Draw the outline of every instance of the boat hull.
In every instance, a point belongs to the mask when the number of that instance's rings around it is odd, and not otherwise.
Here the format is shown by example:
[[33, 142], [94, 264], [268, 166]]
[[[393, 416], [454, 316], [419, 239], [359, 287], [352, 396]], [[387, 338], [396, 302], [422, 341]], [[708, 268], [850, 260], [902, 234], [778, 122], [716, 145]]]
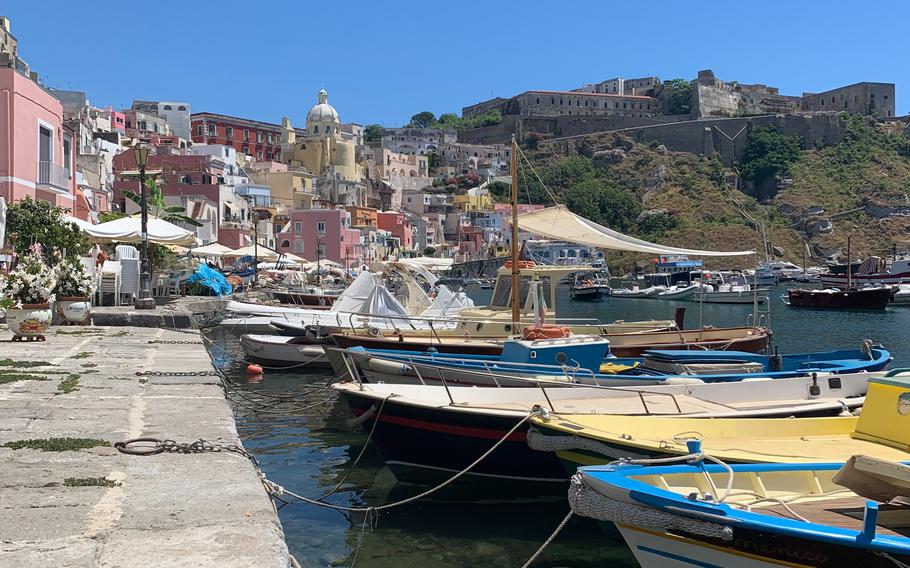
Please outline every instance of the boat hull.
[[[863, 286], [891, 286], [898, 285], [902, 283], [910, 282], [910, 272], [903, 272], [892, 274], [888, 273], [878, 274], [859, 274], [853, 273], [851, 276], [852, 286], [860, 287]], [[846, 289], [848, 280], [846, 274], [834, 274], [828, 273], [820, 276], [821, 286]]]
[[[378, 420], [371, 439], [396, 477], [403, 481], [424, 482], [448, 477], [462, 470], [486, 452], [522, 419], [523, 413], [507, 416], [494, 416], [433, 409], [422, 409], [396, 403], [395, 398], [388, 398], [380, 413], [378, 409], [362, 424], [368, 432]], [[568, 478], [555, 453], [531, 450], [527, 444], [527, 423], [523, 425], [464, 477], [480, 481], [493, 479], [554, 484], [567, 482]], [[377, 404], [376, 399], [350, 391], [339, 391], [353, 414], [361, 417]]]
[[332, 367], [321, 346], [308, 344], [291, 337], [246, 334], [240, 337], [241, 346], [250, 358], [257, 361], [301, 370], [309, 368], [324, 370]]
[[837, 291], [795, 289], [788, 290], [787, 303], [790, 307], [798, 308], [831, 309], [884, 310], [888, 305], [893, 295], [893, 290], [889, 288], [872, 288], [859, 290]]
[[608, 288], [600, 286], [589, 286], [585, 287], [572, 287], [570, 290], [570, 297], [575, 300], [584, 301], [594, 301], [603, 299], [604, 297], [608, 295]]

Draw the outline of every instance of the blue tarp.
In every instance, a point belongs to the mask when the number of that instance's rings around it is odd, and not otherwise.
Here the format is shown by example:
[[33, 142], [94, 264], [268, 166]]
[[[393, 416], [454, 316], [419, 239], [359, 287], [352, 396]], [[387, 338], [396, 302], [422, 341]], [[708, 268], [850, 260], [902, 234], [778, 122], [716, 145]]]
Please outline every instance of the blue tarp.
[[187, 282], [192, 283], [199, 283], [211, 289], [216, 296], [220, 296], [232, 293], [232, 286], [226, 280], [222, 274], [205, 264], [200, 264], [195, 273], [188, 278]]

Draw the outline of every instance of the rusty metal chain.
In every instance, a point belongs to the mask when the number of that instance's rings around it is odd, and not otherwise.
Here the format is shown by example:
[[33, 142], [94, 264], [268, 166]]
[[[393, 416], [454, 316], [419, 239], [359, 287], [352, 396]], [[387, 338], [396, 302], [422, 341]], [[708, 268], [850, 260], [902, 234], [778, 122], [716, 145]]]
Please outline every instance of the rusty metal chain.
[[201, 345], [204, 343], [200, 341], [191, 341], [173, 340], [169, 340], [151, 339], [153, 340], [148, 340], [148, 344], [170, 344], [174, 345], [178, 344], [191, 345]]
[[258, 466], [258, 462], [254, 456], [237, 444], [221, 444], [202, 439], [187, 443], [179, 443], [173, 440], [147, 437], [142, 437], [125, 440], [121, 442], [115, 442], [114, 447], [123, 454], [146, 456], [164, 453], [175, 453], [190, 454], [227, 452], [236, 454], [245, 457]]

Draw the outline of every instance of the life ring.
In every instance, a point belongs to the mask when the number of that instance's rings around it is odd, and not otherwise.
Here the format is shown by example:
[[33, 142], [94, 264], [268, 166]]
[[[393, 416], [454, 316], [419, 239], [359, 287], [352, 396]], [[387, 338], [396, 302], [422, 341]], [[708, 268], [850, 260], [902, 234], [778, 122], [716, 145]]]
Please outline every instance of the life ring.
[[376, 338], [377, 337], [382, 337], [382, 333], [380, 329], [374, 326], [368, 328], [367, 332], [367, 336]]
[[532, 340], [546, 339], [565, 338], [571, 335], [570, 328], [565, 326], [551, 325], [542, 325], [538, 326], [530, 326], [522, 330], [522, 335], [523, 339]]

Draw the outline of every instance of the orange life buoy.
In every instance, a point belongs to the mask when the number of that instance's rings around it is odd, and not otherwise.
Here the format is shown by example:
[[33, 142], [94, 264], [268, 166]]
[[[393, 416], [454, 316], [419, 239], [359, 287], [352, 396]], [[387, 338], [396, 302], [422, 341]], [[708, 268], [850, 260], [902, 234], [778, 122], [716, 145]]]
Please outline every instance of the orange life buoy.
[[[536, 262], [527, 260], [518, 260], [518, 268], [532, 268], [536, 266]], [[503, 264], [507, 268], [512, 268], [512, 260], [508, 260]]]

